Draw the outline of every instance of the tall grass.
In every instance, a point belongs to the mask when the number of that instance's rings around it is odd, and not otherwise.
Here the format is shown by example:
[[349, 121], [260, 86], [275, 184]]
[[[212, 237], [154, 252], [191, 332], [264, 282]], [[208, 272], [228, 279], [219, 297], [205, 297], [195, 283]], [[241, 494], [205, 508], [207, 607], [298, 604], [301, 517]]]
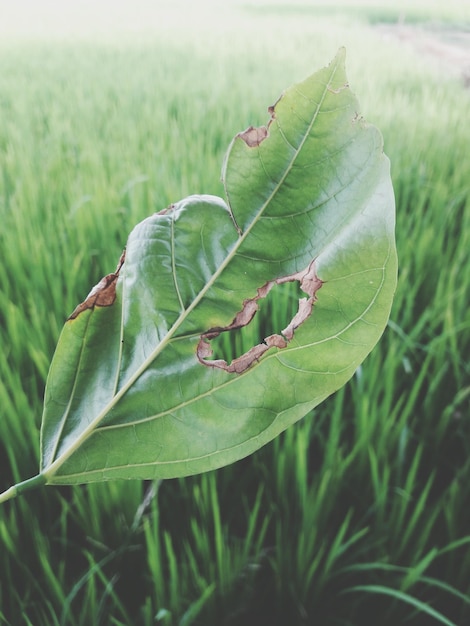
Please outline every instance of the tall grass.
[[[219, 175], [223, 153], [235, 132], [266, 120], [265, 111], [282, 89], [328, 61], [340, 44], [347, 44], [350, 82], [360, 97], [366, 117], [381, 128], [391, 162], [397, 200], [397, 239], [400, 261], [399, 285], [389, 326], [377, 348], [346, 387], [297, 425], [250, 458], [215, 473], [160, 483], [113, 483], [74, 488], [47, 488], [3, 505], [0, 514], [0, 624], [70, 625], [309, 624], [465, 624], [470, 617], [470, 499], [469, 476], [470, 327], [469, 131], [465, 123], [470, 94], [410, 52], [380, 38], [359, 23], [349, 30], [341, 20], [246, 13], [214, 16], [216, 29], [199, 16], [195, 30], [162, 21], [155, 37], [49, 42], [40, 39], [0, 44], [0, 348], [0, 487], [35, 474], [38, 463], [38, 433], [45, 376], [63, 320], [103, 274], [113, 270], [131, 227], [140, 219], [191, 193], [222, 193]], [[289, 316], [284, 292], [261, 313], [258, 332], [262, 335], [274, 314], [276, 328]], [[254, 339], [241, 337], [238, 345], [220, 346], [228, 354]]]

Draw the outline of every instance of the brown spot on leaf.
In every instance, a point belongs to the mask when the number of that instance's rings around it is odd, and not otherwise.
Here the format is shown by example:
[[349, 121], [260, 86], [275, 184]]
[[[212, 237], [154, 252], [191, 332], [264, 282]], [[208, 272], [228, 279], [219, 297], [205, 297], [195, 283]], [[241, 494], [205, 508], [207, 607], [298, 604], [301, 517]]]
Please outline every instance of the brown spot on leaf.
[[344, 90], [349, 88], [349, 83], [346, 82], [346, 83], [339, 87], [340, 88], [335, 89], [330, 86], [327, 87], [328, 91], [336, 95], [337, 95], [343, 91]]
[[246, 143], [248, 147], [256, 147], [260, 145], [269, 135], [269, 128], [272, 122], [276, 118], [276, 114], [275, 110], [276, 106], [281, 99], [283, 95], [277, 100], [275, 104], [268, 107], [268, 112], [270, 115], [270, 119], [266, 126], [256, 127], [251, 126], [244, 131], [238, 134], [237, 137], [241, 138]]
[[165, 215], [175, 210], [176, 204], [170, 204], [169, 206], [161, 210], [156, 213], [158, 215]]
[[99, 283], [93, 287], [84, 302], [78, 305], [68, 319], [68, 320], [72, 320], [78, 317], [79, 314], [88, 309], [92, 309], [96, 306], [110, 306], [114, 303], [116, 295], [116, 283], [121, 269], [125, 259], [125, 249], [121, 256], [115, 272], [107, 275], [101, 279]]
[[[242, 308], [228, 326], [212, 328], [201, 335], [197, 348], [197, 357], [200, 363], [207, 366], [222, 369], [230, 373], [243, 373], [263, 356], [270, 348], [275, 347], [281, 349], [285, 348], [292, 339], [296, 330], [311, 314], [316, 297], [316, 293], [323, 283], [315, 273], [314, 261], [313, 260], [305, 270], [267, 282], [261, 287], [257, 289], [257, 297], [245, 300]], [[276, 334], [266, 337], [262, 343], [254, 346], [244, 354], [232, 360], [230, 364], [221, 359], [213, 360], [208, 360], [212, 353], [210, 341], [224, 332], [238, 329], [249, 324], [259, 309], [259, 300], [263, 299], [274, 286], [299, 280], [301, 289], [308, 297], [300, 299], [297, 312], [285, 329]]]
[[284, 95], [284, 93], [282, 93], [274, 104], [268, 107], [268, 112], [271, 116], [271, 120], [269, 121], [268, 126], [268, 128], [272, 121], [272, 120], [276, 118], [276, 107], [278, 104], [282, 99]]
[[250, 126], [249, 128], [242, 132], [237, 135], [246, 143], [248, 147], [255, 147], [259, 146], [262, 141], [267, 138], [268, 134], [268, 129], [265, 125], [257, 128]]

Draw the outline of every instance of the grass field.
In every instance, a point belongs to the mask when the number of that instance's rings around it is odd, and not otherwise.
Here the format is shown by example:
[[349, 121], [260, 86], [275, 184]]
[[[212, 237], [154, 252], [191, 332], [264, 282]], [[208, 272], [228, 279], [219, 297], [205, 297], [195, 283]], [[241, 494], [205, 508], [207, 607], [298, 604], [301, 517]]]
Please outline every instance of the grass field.
[[[223, 194], [219, 173], [224, 153], [235, 132], [267, 121], [267, 108], [285, 87], [328, 63], [342, 44], [348, 49], [348, 76], [367, 120], [380, 127], [391, 162], [397, 205], [397, 241], [400, 263], [399, 287], [385, 336], [348, 385], [278, 439], [249, 458], [211, 474], [159, 483], [119, 482], [72, 488], [45, 488], [3, 505], [0, 510], [0, 625], [161, 625], [286, 626], [433, 625], [463, 626], [470, 621], [470, 162], [469, 93], [456, 78], [397, 40], [383, 38], [370, 22], [398, 19], [405, 3], [389, 3], [381, 15], [370, 3], [345, 3], [330, 16], [323, 3], [278, 3], [208, 5], [190, 13], [181, 2], [150, 10], [151, 3], [133, 3], [149, 12], [138, 15], [122, 7], [98, 14], [30, 13], [0, 5], [0, 409], [0, 490], [37, 473], [43, 389], [50, 361], [63, 321], [101, 276], [113, 270], [131, 228], [142, 218], [192, 193]], [[431, 19], [469, 28], [464, 3], [415, 3], [405, 4], [413, 21]]]

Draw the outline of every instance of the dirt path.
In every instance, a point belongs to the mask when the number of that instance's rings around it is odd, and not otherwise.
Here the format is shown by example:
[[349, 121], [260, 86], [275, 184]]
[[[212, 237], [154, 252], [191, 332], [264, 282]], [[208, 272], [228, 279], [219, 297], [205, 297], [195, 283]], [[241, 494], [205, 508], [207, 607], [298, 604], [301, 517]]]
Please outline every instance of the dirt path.
[[402, 24], [395, 25], [381, 25], [376, 28], [385, 35], [383, 36], [401, 40], [404, 45], [410, 46], [421, 53], [426, 55], [437, 64], [442, 66], [443, 71], [450, 72], [460, 78], [466, 87], [470, 89], [470, 32], [464, 30], [437, 28], [424, 28]]

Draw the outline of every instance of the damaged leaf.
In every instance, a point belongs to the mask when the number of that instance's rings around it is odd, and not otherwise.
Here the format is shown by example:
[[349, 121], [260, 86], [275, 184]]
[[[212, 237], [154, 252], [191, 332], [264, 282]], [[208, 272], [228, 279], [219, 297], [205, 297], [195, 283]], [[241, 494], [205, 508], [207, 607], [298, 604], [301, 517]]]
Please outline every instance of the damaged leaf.
[[243, 132], [239, 133], [238, 137], [242, 139], [249, 147], [257, 147], [268, 135], [268, 127], [263, 126], [258, 128], [251, 126]]
[[76, 318], [79, 314], [87, 309], [92, 309], [96, 306], [110, 306], [114, 303], [116, 296], [116, 285], [120, 270], [124, 262], [125, 256], [125, 252], [123, 252], [121, 256], [115, 272], [103, 277], [99, 283], [93, 287], [84, 302], [78, 305], [69, 317], [69, 320]]
[[[116, 271], [105, 277], [66, 321], [49, 371], [41, 433], [41, 467], [39, 476], [9, 489], [8, 498], [39, 482], [50, 484], [69, 484], [121, 478], [149, 479], [183, 476], [213, 469], [240, 459], [261, 447], [344, 384], [377, 342], [386, 324], [395, 288], [397, 267], [394, 237], [394, 200], [387, 157], [383, 155], [381, 133], [360, 118], [358, 102], [347, 85], [343, 49], [329, 66], [287, 90], [269, 110], [268, 125], [237, 134], [229, 147], [222, 169], [226, 200], [210, 196], [191, 196], [148, 218], [133, 229]], [[304, 294], [291, 321], [232, 361], [211, 360], [211, 340], [219, 334], [250, 324], [268, 290], [286, 281], [298, 281]]]
[[[258, 361], [260, 357], [271, 347], [283, 348], [287, 347], [289, 341], [293, 338], [295, 330], [310, 316], [316, 296], [316, 292], [321, 286], [322, 282], [315, 274], [314, 262], [312, 261], [306, 270], [290, 276], [278, 278], [267, 283], [257, 290], [257, 296], [244, 301], [242, 310], [238, 312], [231, 324], [223, 328], [214, 328], [201, 335], [197, 350], [198, 358], [202, 364], [212, 367], [217, 367], [232, 373], [242, 373]], [[223, 360], [207, 361], [207, 357], [212, 356], [212, 350], [209, 346], [209, 341], [224, 332], [238, 329], [249, 324], [259, 309], [258, 300], [265, 298], [274, 285], [299, 280], [301, 288], [310, 298], [301, 298], [298, 302], [298, 310], [286, 328], [279, 333], [266, 337], [262, 343], [254, 346], [241, 356], [234, 359], [229, 365]]]

